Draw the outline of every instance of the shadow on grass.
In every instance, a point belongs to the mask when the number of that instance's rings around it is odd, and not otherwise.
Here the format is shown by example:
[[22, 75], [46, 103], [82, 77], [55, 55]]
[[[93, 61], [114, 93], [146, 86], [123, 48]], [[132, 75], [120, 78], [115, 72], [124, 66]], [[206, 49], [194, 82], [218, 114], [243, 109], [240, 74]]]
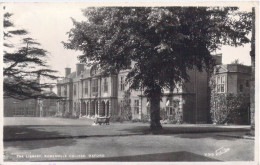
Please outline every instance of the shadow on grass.
[[21, 150], [26, 151], [26, 150], [30, 151], [35, 149], [39, 149], [48, 148], [59, 146], [71, 146], [76, 145], [76, 140], [74, 139], [64, 139], [60, 140], [43, 140], [39, 143], [38, 141], [15, 141], [10, 143], [6, 142], [4, 142], [4, 148], [6, 149], [10, 147], [14, 147]]
[[[30, 149], [46, 148], [58, 146], [70, 146], [75, 144], [77, 140], [71, 139], [66, 139], [62, 141], [51, 141], [50, 139], [53, 137], [57, 137], [64, 136], [59, 134], [59, 132], [55, 131], [49, 132], [35, 129], [24, 126], [6, 126], [5, 125], [3, 134], [4, 140], [4, 147], [17, 147], [23, 149]], [[44, 140], [40, 143], [34, 143], [33, 140]], [[12, 143], [5, 143], [9, 141], [12, 141]], [[24, 142], [19, 142], [22, 141]]]
[[[52, 126], [46, 125], [48, 126], [39, 126], [35, 127], [31, 126], [4, 126], [4, 142], [13, 141], [22, 141], [43, 140], [47, 140], [70, 139], [77, 138], [100, 137], [109, 137], [124, 136], [147, 135], [178, 135], [182, 138], [205, 138], [210, 137], [221, 140], [222, 139], [227, 139], [227, 137], [222, 137], [214, 135], [213, 133], [222, 132], [246, 132], [250, 129], [246, 128], [237, 127], [239, 128], [205, 126], [201, 127], [189, 126], [182, 125], [182, 126], [165, 127], [161, 130], [155, 131], [151, 131], [148, 126], [130, 126], [125, 127], [117, 126], [119, 127], [101, 126], [106, 129], [99, 130], [98, 127], [94, 128], [89, 126], [85, 126], [80, 128], [81, 132], [77, 134], [70, 134], [70, 130], [63, 131], [59, 131], [65, 128], [68, 129], [73, 129], [77, 130], [78, 126], [73, 126], [67, 127], [55, 125], [50, 125]], [[56, 129], [58, 131], [49, 131], [52, 129], [48, 129], [48, 127]], [[184, 134], [193, 134], [191, 135], [182, 135]], [[63, 135], [61, 132], [67, 133]], [[88, 127], [91, 127], [89, 130]], [[103, 131], [110, 131], [106, 132]]]
[[195, 139], [202, 138], [213, 138], [219, 140], [225, 139], [226, 140], [233, 140], [233, 138], [232, 137], [218, 136], [215, 134], [213, 133], [228, 132], [243, 132], [246, 134], [247, 131], [248, 133], [248, 128], [225, 128], [208, 126], [202, 127], [194, 127], [190, 126], [180, 127], [163, 127], [163, 129], [161, 130], [151, 131], [148, 126], [137, 126], [133, 128], [129, 128], [121, 130], [119, 131], [123, 131], [128, 132], [132, 134], [139, 134], [148, 135], [146, 134], [155, 135], [176, 135], [176, 137], [185, 138]]
[[148, 154], [143, 155], [125, 156], [116, 157], [98, 158], [87, 159], [73, 160], [68, 160], [71, 161], [111, 161], [109, 162], [118, 161], [125, 161], [129, 162], [133, 161], [140, 162], [145, 162], [143, 161], [150, 162], [159, 161], [163, 162], [180, 161], [219, 161], [219, 160], [203, 156], [189, 152], [183, 151], [179, 152], [170, 152], [166, 153]]

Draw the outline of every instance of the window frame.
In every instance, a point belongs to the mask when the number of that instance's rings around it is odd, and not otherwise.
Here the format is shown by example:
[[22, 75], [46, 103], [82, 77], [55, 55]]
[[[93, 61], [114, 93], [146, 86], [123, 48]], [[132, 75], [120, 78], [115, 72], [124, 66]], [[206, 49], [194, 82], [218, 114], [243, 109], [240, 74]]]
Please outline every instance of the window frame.
[[147, 106], [146, 107], [147, 115], [150, 115], [151, 113], [151, 104], [150, 99], [147, 99], [147, 105], [149, 101], [149, 105]]
[[171, 116], [174, 115], [173, 112], [173, 108], [174, 110], [173, 105], [173, 100], [171, 99], [167, 99], [166, 104], [169, 100], [169, 105], [165, 107], [167, 116]]
[[65, 84], [64, 89], [64, 96], [67, 96], [67, 86]]
[[120, 91], [124, 91], [125, 90], [125, 86], [124, 81], [125, 83], [124, 76], [120, 76]]
[[108, 91], [108, 83], [107, 78], [104, 78], [103, 88], [104, 88], [103, 90], [106, 94]]
[[134, 114], [139, 114], [140, 112], [139, 107], [140, 103], [139, 105], [139, 99], [135, 99], [134, 102]]
[[92, 93], [94, 94], [98, 93], [98, 79], [93, 79], [92, 82]]
[[85, 80], [84, 83], [84, 90], [85, 94], [88, 94], [88, 80]]
[[73, 89], [73, 94], [76, 95], [77, 94], [76, 87], [77, 89], [77, 84], [74, 84]]
[[226, 76], [224, 75], [220, 75], [216, 76], [216, 92], [219, 93], [225, 93], [226, 91]]

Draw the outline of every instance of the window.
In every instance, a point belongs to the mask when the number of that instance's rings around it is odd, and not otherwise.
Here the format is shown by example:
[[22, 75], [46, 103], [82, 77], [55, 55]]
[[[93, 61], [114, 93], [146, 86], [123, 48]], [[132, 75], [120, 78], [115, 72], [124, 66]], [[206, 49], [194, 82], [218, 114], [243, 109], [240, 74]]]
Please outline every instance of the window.
[[225, 92], [225, 88], [224, 90], [225, 84], [225, 77], [223, 75], [221, 78], [221, 92]]
[[167, 100], [166, 105], [166, 111], [167, 115], [173, 115], [173, 101], [171, 100]]
[[56, 104], [56, 100], [52, 99], [50, 99], [50, 106], [55, 106]]
[[124, 77], [122, 75], [120, 78], [120, 90], [123, 91], [124, 91], [125, 86], [124, 81]]
[[92, 77], [93, 76], [97, 74], [97, 68], [94, 68], [94, 66], [91, 72]]
[[250, 80], [246, 80], [246, 87], [249, 87], [250, 86], [249, 81]]
[[88, 92], [88, 81], [85, 81], [85, 87], [84, 85], [85, 90], [85, 94], [89, 93]]
[[64, 96], [67, 96], [67, 88], [65, 84], [64, 89]]
[[150, 115], [150, 101], [151, 100], [147, 99], [147, 104], [146, 105], [147, 111], [147, 115]]
[[61, 96], [61, 87], [59, 85], [58, 90], [58, 96]]
[[139, 100], [135, 100], [134, 103], [134, 112], [135, 114], [139, 114]]
[[74, 103], [74, 108], [73, 108], [75, 112], [76, 110], [76, 103]]
[[225, 76], [218, 76], [216, 82], [216, 91], [219, 93], [224, 93], [225, 91]]
[[98, 79], [94, 79], [93, 81], [92, 79], [92, 91], [93, 93], [97, 93], [98, 91]]
[[74, 89], [73, 87], [74, 95], [76, 95], [76, 90], [77, 86], [78, 85], [74, 84]]
[[108, 87], [107, 78], [104, 78], [104, 92], [107, 92], [108, 91]]
[[241, 84], [239, 88], [240, 92], [243, 92], [243, 85]]

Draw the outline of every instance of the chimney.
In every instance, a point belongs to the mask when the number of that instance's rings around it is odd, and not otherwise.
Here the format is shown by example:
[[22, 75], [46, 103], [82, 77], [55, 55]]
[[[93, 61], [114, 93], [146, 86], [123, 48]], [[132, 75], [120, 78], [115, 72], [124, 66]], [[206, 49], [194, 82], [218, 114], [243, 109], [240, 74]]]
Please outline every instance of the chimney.
[[65, 68], [65, 77], [67, 77], [70, 73], [71, 75], [71, 68]]
[[50, 86], [50, 92], [53, 92], [53, 86]]
[[81, 63], [77, 63], [79, 64], [76, 64], [76, 75], [79, 76], [84, 70], [84, 68], [85, 64]]
[[217, 54], [212, 56], [215, 61], [216, 66], [217, 65], [221, 65], [222, 63], [222, 54]]

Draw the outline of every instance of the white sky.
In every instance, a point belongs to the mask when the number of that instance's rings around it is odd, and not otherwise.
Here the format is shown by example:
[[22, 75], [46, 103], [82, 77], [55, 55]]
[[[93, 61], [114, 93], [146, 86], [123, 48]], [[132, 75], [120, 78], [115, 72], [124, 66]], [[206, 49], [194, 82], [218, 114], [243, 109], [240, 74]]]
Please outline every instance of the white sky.
[[[59, 76], [64, 76], [64, 67], [71, 67], [73, 72], [75, 69], [75, 65], [78, 61], [77, 60], [77, 56], [80, 55], [80, 52], [71, 51], [63, 48], [61, 41], [66, 41], [67, 37], [66, 33], [72, 28], [72, 22], [70, 17], [74, 18], [79, 21], [85, 19], [82, 14], [81, 9], [88, 7], [87, 3], [71, 3], [67, 2], [53, 3], [14, 3], [5, 3], [6, 9], [4, 10], [14, 14], [12, 17], [12, 21], [17, 28], [21, 28], [25, 29], [30, 32], [29, 36], [35, 39], [42, 44], [43, 48], [50, 52], [50, 58], [48, 62], [51, 67], [51, 69], [59, 71]], [[250, 65], [251, 63], [249, 54], [250, 50], [250, 44], [241, 47], [233, 48], [235, 47], [224, 46], [221, 51], [216, 52], [218, 53], [222, 53], [223, 57], [223, 63], [225, 64], [235, 60], [235, 59], [239, 59], [239, 61], [246, 65]]]

